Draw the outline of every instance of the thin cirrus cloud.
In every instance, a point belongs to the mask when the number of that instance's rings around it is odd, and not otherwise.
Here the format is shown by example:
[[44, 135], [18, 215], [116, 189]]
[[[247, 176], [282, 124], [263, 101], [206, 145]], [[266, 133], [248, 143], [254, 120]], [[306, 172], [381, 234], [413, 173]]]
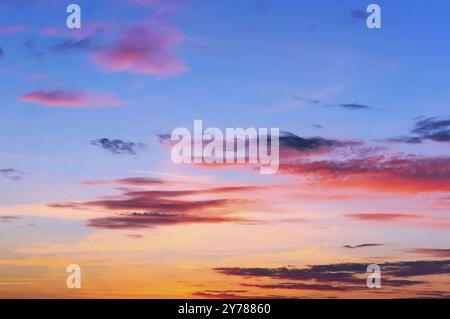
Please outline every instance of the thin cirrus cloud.
[[389, 226], [400, 227], [404, 228], [404, 227], [440, 229], [447, 231], [450, 227], [450, 219], [446, 218], [442, 218], [430, 216], [425, 216], [410, 214], [388, 213], [365, 213], [361, 214], [348, 214], [343, 216], [353, 220], [376, 224], [381, 224]]
[[349, 103], [345, 104], [339, 104], [338, 106], [345, 109], [352, 110], [369, 110], [373, 109], [369, 106], [361, 104], [355, 103]]
[[418, 215], [409, 214], [389, 213], [370, 213], [364, 214], [349, 214], [345, 215], [346, 217], [357, 220], [368, 221], [399, 221], [404, 220], [419, 219], [423, 218], [422, 216]]
[[136, 73], [150, 74], [161, 78], [185, 72], [187, 68], [184, 62], [175, 57], [172, 52], [175, 46], [181, 42], [184, 37], [174, 27], [164, 26], [156, 27], [137, 26], [124, 29], [116, 41], [92, 53], [92, 60], [101, 68], [109, 72], [119, 72], [126, 71]]
[[83, 185], [95, 186], [100, 185], [116, 185], [139, 186], [150, 186], [166, 184], [166, 182], [160, 179], [153, 178], [137, 177], [130, 177], [132, 178], [127, 178], [111, 180], [93, 180], [87, 181], [80, 183]]
[[446, 258], [450, 258], [450, 249], [444, 249], [426, 248], [415, 248], [406, 250], [409, 253], [411, 253], [429, 257]]
[[15, 169], [9, 168], [5, 169], [0, 169], [0, 177], [1, 177], [14, 181], [18, 181], [22, 179], [24, 174], [24, 173]]
[[17, 216], [0, 216], [0, 223], [12, 223], [21, 219], [21, 217]]
[[111, 107], [122, 106], [127, 103], [109, 94], [99, 95], [86, 92], [82, 90], [36, 90], [27, 93], [19, 97], [19, 101], [29, 103], [37, 104], [49, 107], [72, 108], [82, 108]]
[[371, 247], [375, 247], [384, 246], [384, 244], [370, 243], [364, 243], [366, 244], [349, 245], [344, 245], [341, 247], [345, 248], [352, 249], [364, 248]]
[[333, 104], [325, 103], [325, 102], [318, 99], [308, 97], [298, 96], [294, 96], [294, 99], [302, 104], [305, 103], [317, 106], [326, 107], [338, 107], [343, 109], [352, 110], [372, 110], [374, 109], [370, 106], [364, 104], [356, 103], [349, 103]]

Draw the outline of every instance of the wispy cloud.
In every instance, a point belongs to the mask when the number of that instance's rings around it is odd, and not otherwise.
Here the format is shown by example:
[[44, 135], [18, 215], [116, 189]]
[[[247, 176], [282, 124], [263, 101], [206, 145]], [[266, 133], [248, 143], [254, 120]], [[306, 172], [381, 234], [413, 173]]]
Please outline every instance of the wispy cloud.
[[420, 255], [429, 257], [446, 258], [450, 258], [450, 249], [445, 249], [427, 248], [414, 248], [406, 250], [407, 252]]
[[0, 216], [0, 223], [11, 223], [16, 221], [20, 219], [22, 219], [18, 216]]
[[112, 180], [93, 180], [82, 182], [83, 185], [87, 185], [92, 186], [114, 184], [118, 185], [137, 186], [151, 186], [165, 184], [166, 182], [160, 179], [153, 178], [137, 177], [130, 177], [132, 178], [127, 178]]
[[352, 110], [368, 110], [372, 109], [371, 107], [366, 105], [355, 103], [349, 103], [345, 104], [339, 104], [338, 106], [345, 109]]
[[350, 249], [356, 249], [360, 248], [373, 247], [384, 246], [384, 244], [370, 243], [366, 243], [366, 244], [348, 245], [343, 245], [342, 247]]
[[74, 108], [104, 107], [124, 106], [127, 103], [109, 94], [105, 94], [101, 95], [89, 93], [82, 90], [35, 90], [27, 93], [19, 97], [19, 101], [28, 103], [32, 103], [51, 107]]
[[[48, 206], [61, 208], [63, 207], [87, 209], [92, 208], [101, 208], [114, 211], [121, 210], [170, 213], [199, 213], [213, 210], [218, 213], [229, 208], [248, 203], [248, 199], [243, 200], [239, 198], [250, 192], [261, 188], [250, 186], [237, 186], [235, 187], [223, 187], [181, 190], [136, 190], [130, 191], [126, 190], [121, 194], [117, 196], [93, 201], [77, 203], [53, 203]], [[211, 196], [214, 198], [202, 199], [189, 199], [185, 196]], [[229, 196], [233, 194], [237, 195], [236, 198]]]
[[3, 177], [10, 180], [17, 181], [23, 178], [24, 173], [15, 169], [8, 168], [6, 169], [0, 169], [0, 177]]
[[162, 213], [131, 213], [129, 214], [124, 214], [117, 216], [112, 216], [101, 218], [97, 218], [89, 220], [88, 225], [90, 227], [109, 229], [135, 229], [148, 228], [165, 225], [209, 223], [240, 222], [244, 222], [246, 220], [239, 218], [221, 216], [204, 216], [188, 214]]
[[368, 213], [364, 214], [349, 214], [344, 216], [351, 218], [352, 219], [368, 221], [394, 221], [405, 220], [418, 219], [423, 218], [422, 216], [418, 215], [409, 214], [387, 213]]

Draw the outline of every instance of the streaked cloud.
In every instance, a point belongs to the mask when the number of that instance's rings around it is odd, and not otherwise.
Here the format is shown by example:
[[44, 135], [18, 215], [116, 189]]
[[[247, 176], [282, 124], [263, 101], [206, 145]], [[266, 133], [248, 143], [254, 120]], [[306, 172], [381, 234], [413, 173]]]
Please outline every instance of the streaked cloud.
[[128, 214], [124, 214], [117, 216], [112, 216], [101, 218], [97, 218], [89, 220], [87, 225], [91, 227], [107, 229], [135, 229], [148, 228], [165, 225], [185, 224], [212, 223], [237, 222], [244, 222], [245, 219], [221, 216], [204, 216], [188, 214], [162, 213], [132, 213]]
[[104, 107], [112, 107], [125, 105], [127, 103], [109, 94], [105, 94], [101, 95], [89, 93], [82, 90], [36, 90], [27, 93], [19, 97], [19, 101], [27, 103], [32, 103], [50, 107], [75, 108]]
[[[223, 187], [200, 189], [178, 190], [151, 190], [125, 191], [121, 194], [115, 197], [86, 202], [76, 203], [53, 203], [48, 206], [62, 208], [64, 207], [86, 209], [95, 207], [115, 211], [119, 210], [138, 211], [144, 211], [170, 213], [186, 213], [190, 212], [199, 213], [207, 210], [214, 209], [217, 213], [221, 210], [248, 202], [249, 201], [237, 198], [229, 198], [223, 195], [237, 194], [242, 196], [246, 192], [250, 192], [258, 188], [248, 186], [240, 187]], [[187, 196], [194, 196], [207, 195], [212, 196], [215, 198], [198, 200], [184, 198]]]
[[2, 177], [10, 180], [17, 181], [22, 179], [24, 175], [24, 173], [15, 169], [9, 168], [5, 169], [0, 169], [0, 177]]
[[372, 109], [371, 107], [366, 105], [355, 103], [349, 103], [345, 104], [339, 104], [338, 106], [345, 109], [352, 110], [368, 110]]
[[414, 248], [406, 250], [407, 252], [415, 254], [429, 257], [444, 258], [450, 258], [450, 249], [446, 249], [426, 248]]
[[92, 186], [114, 184], [118, 185], [137, 186], [149, 186], [165, 184], [166, 182], [160, 179], [153, 178], [137, 177], [133, 177], [131, 178], [127, 178], [112, 180], [93, 180], [82, 182], [83, 185], [88, 185]]
[[373, 247], [384, 246], [384, 244], [368, 243], [366, 244], [349, 245], [343, 245], [342, 247], [350, 249], [356, 249], [360, 248]]
[[386, 213], [369, 213], [365, 214], [349, 214], [344, 216], [351, 218], [352, 219], [368, 221], [395, 221], [404, 220], [419, 219], [423, 218], [422, 216], [418, 215], [408, 214]]

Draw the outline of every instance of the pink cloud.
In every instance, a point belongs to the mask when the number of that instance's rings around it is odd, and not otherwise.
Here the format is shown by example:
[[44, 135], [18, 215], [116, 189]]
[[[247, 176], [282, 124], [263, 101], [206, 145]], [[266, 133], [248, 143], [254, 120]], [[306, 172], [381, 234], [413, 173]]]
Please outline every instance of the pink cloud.
[[175, 29], [171, 27], [149, 28], [139, 26], [129, 28], [123, 31], [118, 40], [105, 49], [100, 50], [92, 54], [92, 59], [99, 67], [110, 72], [114, 72], [127, 71], [135, 73], [141, 73], [152, 74], [161, 77], [165, 77], [184, 72], [188, 70], [183, 61], [173, 57], [171, 50], [182, 40], [182, 35]]
[[26, 29], [27, 28], [23, 25], [12, 25], [10, 26], [0, 27], [0, 34], [14, 34], [25, 31]]
[[125, 102], [118, 99], [109, 94], [103, 95], [98, 95], [90, 94], [86, 92], [77, 90], [54, 90], [50, 91], [40, 90], [36, 90], [19, 97], [19, 100], [23, 102], [32, 103], [53, 107], [81, 108], [94, 107], [117, 106], [125, 105]]

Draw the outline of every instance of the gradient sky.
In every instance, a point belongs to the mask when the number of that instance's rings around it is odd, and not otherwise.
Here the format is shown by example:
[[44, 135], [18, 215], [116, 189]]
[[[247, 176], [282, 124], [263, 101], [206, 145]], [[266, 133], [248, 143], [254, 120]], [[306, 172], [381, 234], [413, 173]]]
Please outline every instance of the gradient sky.
[[[270, 297], [331, 298], [450, 297], [450, 114], [450, 43], [448, 39], [450, 2], [442, 1], [375, 1], [382, 7], [382, 30], [369, 30], [365, 24], [367, 1], [356, 0], [276, 1], [117, 0], [75, 1], [82, 9], [82, 29], [70, 30], [65, 25], [67, 0], [0, 0], [0, 269], [0, 298], [22, 297], [222, 298]], [[202, 119], [205, 127], [279, 128], [284, 132], [280, 141], [280, 171], [274, 175], [260, 175], [253, 165], [173, 165], [166, 135], [179, 126], [193, 130], [193, 120]], [[382, 265], [382, 289], [366, 288], [366, 267], [373, 262]], [[82, 269], [82, 289], [67, 289], [65, 267], [77, 263]]]

